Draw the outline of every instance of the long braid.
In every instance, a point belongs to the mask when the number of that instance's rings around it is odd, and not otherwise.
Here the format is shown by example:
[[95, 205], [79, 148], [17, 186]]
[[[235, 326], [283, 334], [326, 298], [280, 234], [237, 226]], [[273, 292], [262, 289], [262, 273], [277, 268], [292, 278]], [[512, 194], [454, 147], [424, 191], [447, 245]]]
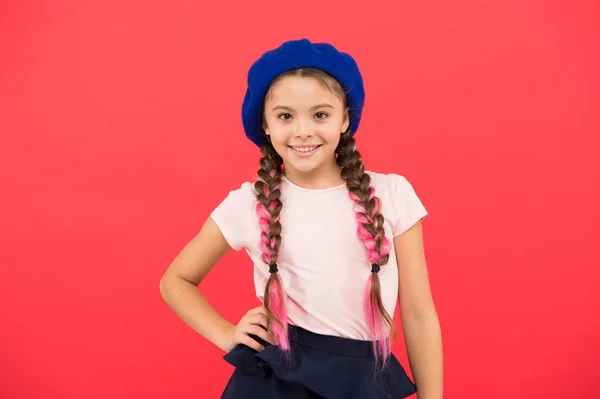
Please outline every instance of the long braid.
[[280, 216], [282, 205], [280, 187], [283, 174], [282, 170], [283, 160], [277, 153], [271, 143], [267, 141], [261, 148], [263, 156], [260, 161], [260, 168], [258, 172], [259, 180], [254, 185], [258, 200], [256, 211], [259, 217], [259, 223], [261, 231], [261, 238], [260, 247], [263, 253], [261, 258], [270, 268], [270, 276], [267, 281], [264, 296], [264, 304], [269, 316], [269, 331], [273, 332], [276, 342], [285, 352], [289, 351], [287, 312], [285, 304], [286, 300], [281, 278], [277, 270], [278, 253], [281, 242], [281, 229]]
[[368, 278], [365, 290], [365, 313], [372, 334], [374, 355], [385, 363], [390, 353], [390, 348], [386, 333], [386, 326], [394, 337], [396, 330], [393, 320], [384, 307], [381, 297], [381, 287], [378, 273], [379, 268], [387, 264], [391, 247], [390, 240], [386, 237], [383, 225], [384, 219], [381, 213], [381, 200], [375, 196], [375, 190], [371, 185], [370, 176], [366, 173], [360, 154], [356, 149], [356, 140], [347, 132], [342, 135], [336, 151], [338, 153], [337, 162], [342, 169], [341, 176], [345, 181], [351, 198], [355, 204], [357, 226], [357, 234], [367, 249], [369, 260], [372, 265], [372, 272]]

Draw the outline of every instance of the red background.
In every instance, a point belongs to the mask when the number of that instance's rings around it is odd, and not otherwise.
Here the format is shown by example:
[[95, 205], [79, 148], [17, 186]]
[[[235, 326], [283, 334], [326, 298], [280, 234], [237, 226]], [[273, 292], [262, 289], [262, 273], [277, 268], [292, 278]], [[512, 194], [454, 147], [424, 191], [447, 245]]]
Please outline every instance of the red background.
[[[3, 1], [0, 5], [0, 181], [1, 187], [0, 398], [217, 398], [233, 369], [221, 359], [222, 353], [178, 320], [159, 297], [158, 282], [165, 268], [227, 192], [253, 176], [258, 166], [259, 151], [243, 136], [240, 117], [247, 67], [264, 51], [294, 37], [331, 42], [357, 59], [365, 77], [367, 99], [363, 122], [356, 137], [369, 169], [406, 175], [431, 213], [424, 226], [431, 281], [444, 333], [446, 398], [599, 398], [599, 257], [598, 253], [600, 148], [599, 7], [597, 2], [520, 1], [326, 2], [243, 2], [45, 1]], [[250, 262], [243, 252], [228, 254], [201, 287], [218, 310], [234, 322], [255, 303]], [[407, 365], [403, 340], [395, 344], [396, 355]]]

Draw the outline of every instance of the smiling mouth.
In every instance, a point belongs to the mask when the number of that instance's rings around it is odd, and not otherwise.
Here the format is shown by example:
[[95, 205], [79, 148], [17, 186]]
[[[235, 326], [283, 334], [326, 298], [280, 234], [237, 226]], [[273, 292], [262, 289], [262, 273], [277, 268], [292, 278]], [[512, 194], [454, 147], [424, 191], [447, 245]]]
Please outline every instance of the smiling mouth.
[[315, 145], [311, 146], [287, 146], [297, 152], [302, 153], [309, 153], [315, 150], [321, 146], [322, 145]]

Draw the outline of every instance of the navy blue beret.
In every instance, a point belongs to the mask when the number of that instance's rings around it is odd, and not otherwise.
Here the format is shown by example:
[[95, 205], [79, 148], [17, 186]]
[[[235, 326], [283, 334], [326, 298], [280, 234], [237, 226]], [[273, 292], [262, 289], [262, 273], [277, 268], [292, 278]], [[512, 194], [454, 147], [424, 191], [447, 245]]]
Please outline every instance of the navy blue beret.
[[357, 64], [350, 55], [339, 51], [329, 43], [312, 43], [307, 39], [286, 41], [279, 47], [263, 54], [249, 69], [247, 81], [248, 85], [242, 107], [242, 119], [245, 132], [248, 138], [259, 147], [265, 142], [266, 134], [262, 126], [264, 102], [266, 94], [273, 80], [284, 72], [302, 67], [319, 69], [334, 77], [341, 85], [347, 93], [350, 111], [350, 132], [353, 136], [358, 128], [361, 118], [365, 95], [362, 77]]

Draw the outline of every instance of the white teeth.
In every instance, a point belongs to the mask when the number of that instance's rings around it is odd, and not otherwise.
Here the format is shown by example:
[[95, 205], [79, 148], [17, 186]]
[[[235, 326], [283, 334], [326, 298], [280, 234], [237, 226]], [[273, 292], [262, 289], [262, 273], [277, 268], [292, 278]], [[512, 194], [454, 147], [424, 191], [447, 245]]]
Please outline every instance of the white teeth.
[[293, 147], [294, 150], [300, 152], [309, 152], [315, 149], [317, 147]]

